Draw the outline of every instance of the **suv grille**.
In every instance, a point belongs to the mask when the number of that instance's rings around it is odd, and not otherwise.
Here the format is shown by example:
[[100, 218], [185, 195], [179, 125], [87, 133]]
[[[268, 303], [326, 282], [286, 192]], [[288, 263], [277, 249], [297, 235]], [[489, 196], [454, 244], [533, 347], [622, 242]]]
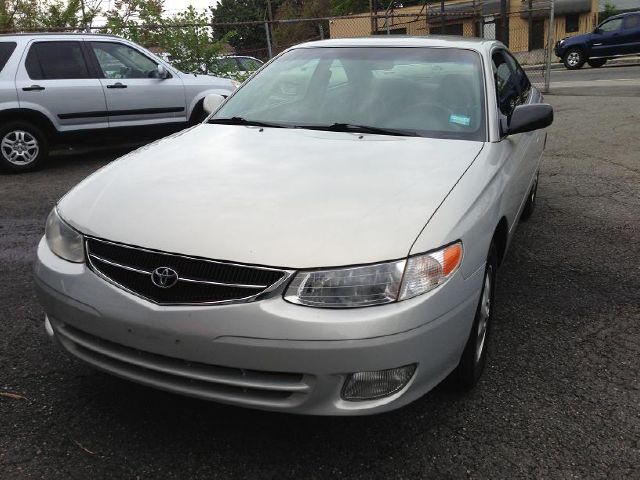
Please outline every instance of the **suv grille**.
[[[267, 291], [272, 290], [283, 282], [289, 276], [289, 272], [283, 270], [241, 265], [154, 251], [91, 238], [86, 238], [86, 247], [89, 268], [124, 289], [159, 304], [193, 304], [250, 301]], [[154, 284], [153, 273], [157, 269], [170, 269], [172, 276], [165, 287], [158, 286], [157, 276]]]

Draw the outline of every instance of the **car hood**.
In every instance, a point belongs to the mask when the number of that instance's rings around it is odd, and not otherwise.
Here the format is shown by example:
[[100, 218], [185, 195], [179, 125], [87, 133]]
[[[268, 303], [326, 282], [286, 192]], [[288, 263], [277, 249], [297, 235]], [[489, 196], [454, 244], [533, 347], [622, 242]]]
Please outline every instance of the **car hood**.
[[72, 189], [58, 204], [60, 215], [80, 232], [113, 241], [170, 252], [229, 261], [294, 268], [330, 266], [375, 262], [404, 257], [425, 224], [479, 153], [483, 144], [478, 142], [318, 131], [203, 124], [144, 147], [103, 168]]
[[579, 44], [584, 43], [584, 42], [589, 40], [591, 36], [591, 33], [584, 33], [586, 34], [581, 34], [568, 37], [566, 37], [562, 40], [564, 41], [562, 45], [563, 47], [565, 46]]

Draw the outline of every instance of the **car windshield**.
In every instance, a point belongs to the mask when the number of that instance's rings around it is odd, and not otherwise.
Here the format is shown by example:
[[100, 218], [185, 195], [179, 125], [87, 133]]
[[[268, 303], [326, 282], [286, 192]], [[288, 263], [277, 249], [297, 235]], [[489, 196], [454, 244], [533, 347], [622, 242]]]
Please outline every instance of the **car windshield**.
[[283, 54], [237, 91], [209, 121], [220, 123], [227, 121], [242, 125], [261, 123], [274, 126], [336, 130], [349, 130], [392, 135], [396, 134], [483, 141], [485, 137], [485, 106], [480, 54], [472, 51], [456, 48], [358, 47], [317, 47], [295, 49]]

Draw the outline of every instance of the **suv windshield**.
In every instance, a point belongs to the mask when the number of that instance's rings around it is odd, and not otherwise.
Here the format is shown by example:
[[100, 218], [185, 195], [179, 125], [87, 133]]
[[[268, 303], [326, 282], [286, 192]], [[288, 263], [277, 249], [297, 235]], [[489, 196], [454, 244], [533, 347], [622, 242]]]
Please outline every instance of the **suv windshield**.
[[297, 48], [282, 55], [246, 84], [212, 117], [211, 121], [222, 123], [228, 120], [241, 125], [260, 122], [287, 127], [311, 128], [343, 131], [351, 128], [366, 132], [392, 135], [396, 134], [484, 141], [485, 136], [484, 113], [485, 106], [480, 55], [475, 52], [454, 48], [348, 47], [319, 48]]

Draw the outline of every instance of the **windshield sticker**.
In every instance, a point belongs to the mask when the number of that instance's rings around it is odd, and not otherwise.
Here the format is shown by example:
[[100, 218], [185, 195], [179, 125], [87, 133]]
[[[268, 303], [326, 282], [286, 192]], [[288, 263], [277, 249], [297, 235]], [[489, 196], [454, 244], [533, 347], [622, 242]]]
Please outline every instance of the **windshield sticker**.
[[451, 114], [449, 120], [450, 123], [453, 123], [465, 126], [469, 126], [470, 124], [470, 117], [461, 115]]

